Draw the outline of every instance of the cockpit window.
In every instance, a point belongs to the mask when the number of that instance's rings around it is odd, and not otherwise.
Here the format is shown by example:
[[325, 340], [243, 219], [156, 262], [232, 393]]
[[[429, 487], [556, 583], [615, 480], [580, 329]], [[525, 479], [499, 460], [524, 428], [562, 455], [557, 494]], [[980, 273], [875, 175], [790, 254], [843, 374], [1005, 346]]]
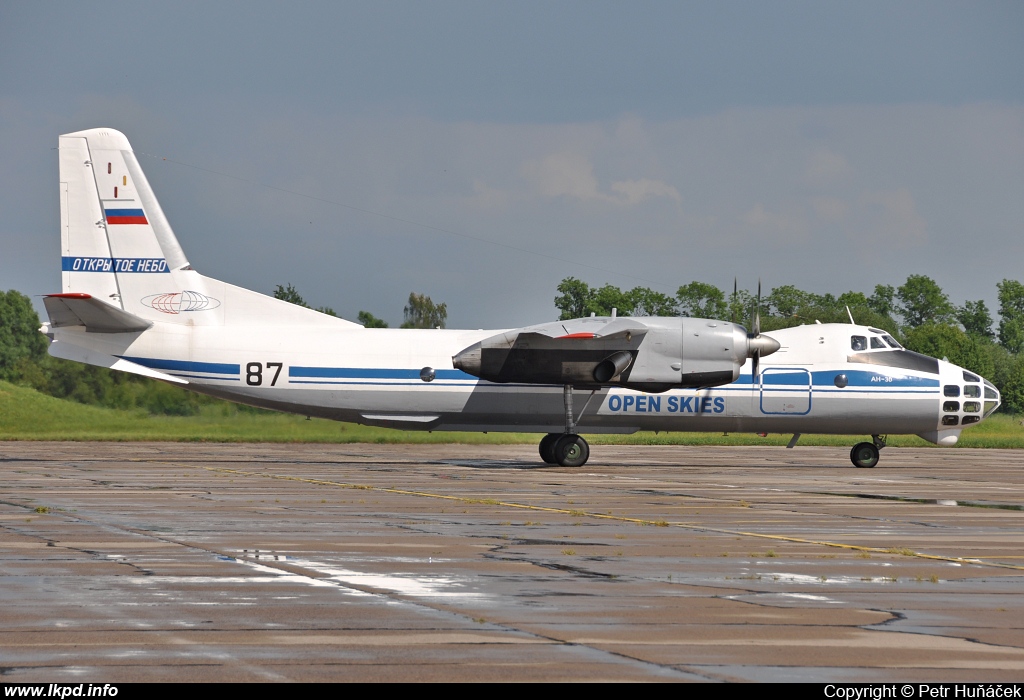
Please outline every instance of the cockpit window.
[[891, 347], [895, 349], [903, 349], [901, 345], [893, 338], [887, 334], [883, 336], [883, 340]]
[[964, 371], [963, 374], [964, 381], [969, 382], [980, 382], [981, 378], [976, 375], [966, 371]]
[[858, 336], [856, 335], [851, 337], [851, 346], [852, 350], [857, 351], [862, 351], [867, 349], [867, 338], [864, 336]]
[[886, 349], [886, 345], [882, 341], [880, 338], [874, 336], [870, 338], [871, 344], [871, 349]]

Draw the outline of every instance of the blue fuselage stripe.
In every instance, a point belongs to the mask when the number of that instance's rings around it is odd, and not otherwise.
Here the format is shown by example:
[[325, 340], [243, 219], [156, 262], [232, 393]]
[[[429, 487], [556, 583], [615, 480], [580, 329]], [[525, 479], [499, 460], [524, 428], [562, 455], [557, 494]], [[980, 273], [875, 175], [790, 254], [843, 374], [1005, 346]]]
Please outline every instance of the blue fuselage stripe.
[[238, 375], [240, 371], [240, 364], [198, 362], [121, 356], [124, 359], [153, 369], [184, 372], [195, 372], [221, 374], [231, 374]]
[[[291, 366], [288, 370], [289, 377], [304, 378], [345, 379], [420, 379], [420, 370], [416, 369], [353, 368], [311, 367]], [[459, 370], [439, 369], [434, 372], [436, 379], [477, 381], [477, 378]]]
[[[939, 380], [910, 376], [893, 377], [869, 371], [852, 370], [846, 372], [834, 370], [809, 373], [805, 370], [767, 371], [759, 377], [758, 383], [753, 383], [751, 375], [741, 375], [734, 383], [709, 388], [703, 391], [725, 392], [816, 393], [840, 394], [844, 393], [903, 394], [936, 394], [939, 389]], [[492, 385], [460, 370], [450, 369], [434, 370], [435, 382], [423, 383], [417, 369], [328, 367], [289, 366], [288, 373], [290, 384], [334, 385], [449, 386]], [[157, 370], [194, 373], [189, 378], [234, 379], [226, 377], [214, 377], [209, 375], [240, 375], [241, 364], [202, 362], [123, 356], [123, 359]], [[834, 380], [840, 374], [846, 374], [848, 385], [842, 388], [835, 387]]]

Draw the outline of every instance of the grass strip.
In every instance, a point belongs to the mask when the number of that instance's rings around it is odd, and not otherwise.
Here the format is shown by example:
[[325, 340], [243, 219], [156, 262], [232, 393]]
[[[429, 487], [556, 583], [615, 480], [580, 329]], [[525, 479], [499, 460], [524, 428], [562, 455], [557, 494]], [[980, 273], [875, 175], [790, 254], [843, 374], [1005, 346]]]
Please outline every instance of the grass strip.
[[[204, 406], [202, 414], [186, 417], [153, 415], [143, 410], [124, 410], [85, 405], [45, 395], [31, 389], [0, 381], [0, 440], [69, 441], [119, 441], [320, 443], [499, 444], [534, 444], [540, 436], [532, 433], [496, 433], [403, 431], [268, 412], [253, 413], [236, 411], [232, 405]], [[763, 446], [785, 446], [792, 434], [771, 434], [766, 439], [751, 433], [663, 432], [640, 431], [632, 435], [586, 435], [591, 444]], [[1024, 427], [1019, 417], [999, 414], [962, 432], [959, 447], [1024, 449]], [[798, 445], [849, 447], [858, 439], [854, 436], [804, 435]], [[888, 445], [896, 446], [928, 447], [932, 444], [916, 436], [890, 436]]]

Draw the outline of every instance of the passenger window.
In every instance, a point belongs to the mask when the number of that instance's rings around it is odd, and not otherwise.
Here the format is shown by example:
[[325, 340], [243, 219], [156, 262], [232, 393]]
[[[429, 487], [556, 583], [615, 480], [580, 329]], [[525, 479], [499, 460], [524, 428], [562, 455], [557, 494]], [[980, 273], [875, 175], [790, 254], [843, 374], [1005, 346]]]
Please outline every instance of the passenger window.
[[960, 387], [957, 385], [944, 385], [944, 396], [954, 398], [959, 397], [960, 393]]
[[851, 346], [852, 350], [857, 351], [867, 350], [867, 341], [866, 337], [862, 336], [851, 336]]
[[968, 398], [980, 398], [981, 394], [980, 386], [974, 385], [966, 385], [964, 388], [963, 395]]
[[965, 402], [963, 408], [964, 412], [975, 413], [980, 412], [981, 408], [980, 402], [974, 401], [968, 401], [970, 402]]
[[969, 372], [963, 371], [963, 377], [965, 382], [981, 382], [981, 378]]
[[876, 337], [871, 337], [870, 342], [871, 340], [871, 349], [885, 349], [886, 345], [882, 341], [882, 340]]
[[941, 425], [959, 425], [959, 417], [956, 415], [942, 415]]
[[958, 412], [960, 408], [960, 403], [957, 401], [947, 401], [943, 403], [942, 412]]

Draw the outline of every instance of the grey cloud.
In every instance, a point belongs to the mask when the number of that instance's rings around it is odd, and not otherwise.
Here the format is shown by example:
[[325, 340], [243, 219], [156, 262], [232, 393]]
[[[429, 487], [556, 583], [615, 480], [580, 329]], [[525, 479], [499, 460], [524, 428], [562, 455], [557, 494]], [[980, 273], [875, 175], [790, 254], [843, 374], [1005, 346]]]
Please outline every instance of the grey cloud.
[[[232, 103], [214, 104], [199, 120], [170, 123], [140, 105], [122, 101], [116, 116], [83, 101], [76, 112], [57, 119], [9, 99], [1, 107], [0, 137], [13, 149], [2, 174], [0, 242], [9, 253], [0, 260], [2, 284], [34, 293], [53, 291], [58, 283], [55, 136], [62, 131], [106, 124], [125, 130], [137, 150], [152, 155], [140, 158], [191, 261], [206, 274], [266, 292], [292, 281], [312, 303], [330, 305], [351, 319], [362, 308], [396, 322], [410, 290], [448, 302], [452, 324], [473, 327], [518, 325], [554, 318], [555, 285], [566, 275], [627, 287], [642, 284], [669, 293], [694, 278], [729, 286], [734, 275], [749, 284], [794, 284], [817, 292], [870, 291], [876, 283], [899, 284], [911, 273], [930, 274], [957, 300], [987, 298], [992, 309], [997, 280], [1020, 277], [1024, 108], [1002, 105], [741, 109], [693, 119], [647, 120], [631, 115], [619, 120], [574, 124], [511, 124], [408, 118], [358, 118], [291, 107], [252, 112], [241, 122]], [[808, 183], [809, 166], [827, 174]], [[554, 154], [577, 154], [546, 162]]]

